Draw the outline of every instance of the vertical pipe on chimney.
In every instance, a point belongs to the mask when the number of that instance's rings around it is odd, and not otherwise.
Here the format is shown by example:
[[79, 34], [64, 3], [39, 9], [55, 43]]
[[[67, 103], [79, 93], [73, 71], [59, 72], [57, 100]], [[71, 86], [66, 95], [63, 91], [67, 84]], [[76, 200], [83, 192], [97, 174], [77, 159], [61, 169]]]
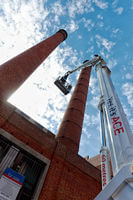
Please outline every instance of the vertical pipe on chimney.
[[1, 100], [5, 100], [22, 84], [28, 77], [48, 56], [61, 42], [67, 38], [67, 32], [64, 30], [62, 29], [50, 37], [36, 45], [22, 53], [8, 61], [0, 66], [0, 98]]
[[61, 124], [59, 128], [58, 132], [56, 136], [57, 141], [60, 141], [75, 153], [78, 153], [80, 140], [82, 129], [83, 122], [85, 109], [89, 84], [91, 69], [91, 67], [84, 68], [81, 72], [78, 80], [71, 98], [65, 113]]

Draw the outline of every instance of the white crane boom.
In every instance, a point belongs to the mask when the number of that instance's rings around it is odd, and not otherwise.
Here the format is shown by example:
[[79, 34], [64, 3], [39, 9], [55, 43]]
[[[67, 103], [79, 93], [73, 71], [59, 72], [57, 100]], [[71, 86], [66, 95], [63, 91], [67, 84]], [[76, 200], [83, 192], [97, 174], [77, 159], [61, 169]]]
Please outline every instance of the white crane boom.
[[78, 71], [79, 70], [84, 68], [93, 66], [97, 63], [102, 59], [100, 56], [97, 55], [96, 54], [92, 60], [88, 60], [84, 61], [84, 63], [78, 67], [70, 71], [66, 72], [64, 76], [61, 77], [59, 76], [54, 83], [65, 95], [69, 93], [72, 87], [69, 83], [66, 82], [68, 76], [74, 72]]

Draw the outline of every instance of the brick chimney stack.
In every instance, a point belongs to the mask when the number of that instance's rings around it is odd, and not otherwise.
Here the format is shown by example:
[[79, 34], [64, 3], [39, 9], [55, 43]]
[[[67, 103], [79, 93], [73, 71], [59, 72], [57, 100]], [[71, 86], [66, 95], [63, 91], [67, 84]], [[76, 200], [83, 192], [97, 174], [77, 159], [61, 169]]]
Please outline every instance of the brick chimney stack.
[[88, 90], [90, 77], [91, 69], [91, 67], [84, 68], [81, 72], [78, 80], [71, 98], [65, 113], [57, 134], [56, 137], [57, 140], [60, 141], [75, 153], [78, 153], [80, 140], [82, 130], [82, 126], [84, 117], [85, 108], [87, 97]]
[[67, 38], [67, 32], [64, 30], [62, 29], [50, 37], [36, 45], [29, 49], [12, 59], [8, 61], [0, 66], [0, 99], [2, 100], [6, 100], [31, 74], [48, 56], [61, 42]]

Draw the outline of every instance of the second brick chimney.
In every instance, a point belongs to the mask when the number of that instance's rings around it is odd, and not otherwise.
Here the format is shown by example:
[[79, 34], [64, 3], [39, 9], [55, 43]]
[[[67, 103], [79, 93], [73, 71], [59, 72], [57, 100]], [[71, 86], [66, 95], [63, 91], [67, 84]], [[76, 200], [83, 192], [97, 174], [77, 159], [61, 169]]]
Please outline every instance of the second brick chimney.
[[85, 109], [89, 84], [91, 69], [91, 67], [84, 68], [81, 72], [78, 80], [71, 98], [65, 113], [61, 124], [59, 128], [58, 132], [56, 136], [56, 139], [60, 141], [75, 153], [78, 153], [80, 140], [82, 129], [83, 122]]

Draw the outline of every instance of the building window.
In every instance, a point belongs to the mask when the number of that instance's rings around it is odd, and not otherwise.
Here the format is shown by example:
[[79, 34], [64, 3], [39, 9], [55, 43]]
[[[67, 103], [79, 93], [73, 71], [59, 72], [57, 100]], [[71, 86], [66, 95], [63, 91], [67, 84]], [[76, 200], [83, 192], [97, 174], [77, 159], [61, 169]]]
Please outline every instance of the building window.
[[5, 141], [0, 139], [0, 163], [6, 154], [10, 147], [10, 145], [5, 142]]
[[43, 162], [34, 156], [22, 149], [18, 146], [9, 141], [2, 136], [0, 136], [0, 169], [1, 175], [7, 167], [11, 168], [17, 172], [23, 175], [25, 178], [23, 185], [17, 197], [17, 200], [29, 200], [34, 199], [35, 192], [37, 189], [38, 184], [41, 177], [45, 169], [46, 165], [47, 164]]

